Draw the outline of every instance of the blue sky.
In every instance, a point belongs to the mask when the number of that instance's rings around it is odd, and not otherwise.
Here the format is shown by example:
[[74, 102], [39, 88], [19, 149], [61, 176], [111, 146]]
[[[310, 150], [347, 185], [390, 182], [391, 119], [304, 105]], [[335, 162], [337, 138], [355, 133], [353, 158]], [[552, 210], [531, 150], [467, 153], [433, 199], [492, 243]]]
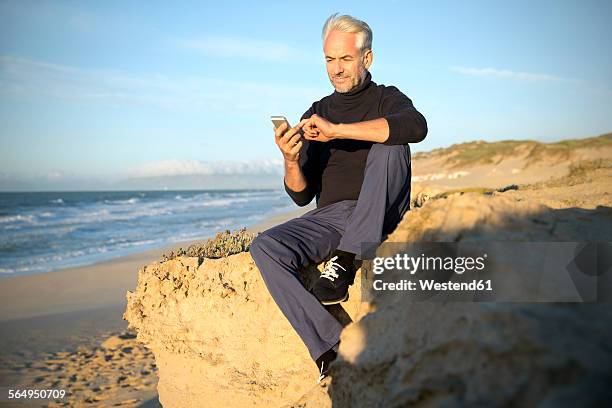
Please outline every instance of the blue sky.
[[429, 133], [426, 140], [411, 147], [417, 152], [471, 140], [532, 139], [546, 141], [593, 136], [612, 131], [612, 52], [608, 42], [612, 35], [612, 3], [607, 1], [421, 2], [384, 1], [364, 2], [253, 2], [89, 2], [1, 1], [0, 10], [0, 189], [95, 188], [117, 181], [147, 177], [281, 174], [281, 155], [273, 141], [269, 115], [286, 115], [292, 123], [314, 102], [333, 91], [325, 72], [320, 33], [325, 19], [334, 12], [348, 13], [369, 23], [374, 32], [372, 77], [375, 82], [399, 87], [428, 119]]

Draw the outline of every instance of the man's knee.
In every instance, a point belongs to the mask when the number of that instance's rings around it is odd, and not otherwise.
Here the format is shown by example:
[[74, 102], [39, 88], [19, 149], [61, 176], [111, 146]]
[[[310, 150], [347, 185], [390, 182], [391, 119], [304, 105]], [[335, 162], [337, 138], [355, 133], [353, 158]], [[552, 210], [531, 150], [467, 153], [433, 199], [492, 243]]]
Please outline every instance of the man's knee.
[[394, 178], [409, 179], [411, 174], [410, 151], [408, 145], [386, 145], [377, 143], [372, 146], [369, 152], [365, 172], [371, 174], [377, 179], [376, 175], [381, 175], [385, 174], [389, 177]]
[[283, 244], [283, 240], [277, 228], [272, 228], [261, 233], [251, 242], [249, 250], [253, 259], [258, 266], [261, 264], [268, 263], [271, 261], [275, 263], [279, 262], [285, 264], [285, 263], [293, 265], [295, 262], [295, 255], [292, 251], [288, 250], [287, 246]]
[[249, 246], [249, 253], [250, 251], [252, 257], [255, 258], [261, 251], [265, 245], [265, 243], [263, 239], [262, 238], [263, 233], [260, 233], [253, 239]]
[[388, 165], [410, 166], [410, 150], [409, 145], [387, 145], [379, 143], [375, 143], [371, 148], [368, 154], [367, 162], [369, 166], [375, 162]]
[[266, 230], [266, 231], [259, 233], [253, 240], [250, 245], [249, 250], [251, 252], [251, 256], [255, 259], [259, 257], [262, 253], [268, 253], [274, 250], [274, 241], [271, 236], [270, 230]]

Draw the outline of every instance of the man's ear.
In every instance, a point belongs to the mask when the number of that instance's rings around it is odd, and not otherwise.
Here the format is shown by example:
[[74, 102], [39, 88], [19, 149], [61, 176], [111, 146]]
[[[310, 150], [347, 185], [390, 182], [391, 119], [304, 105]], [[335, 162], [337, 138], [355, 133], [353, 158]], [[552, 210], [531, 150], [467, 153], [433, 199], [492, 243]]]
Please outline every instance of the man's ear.
[[373, 53], [371, 49], [365, 52], [363, 56], [363, 61], [366, 69], [369, 69], [373, 61]]

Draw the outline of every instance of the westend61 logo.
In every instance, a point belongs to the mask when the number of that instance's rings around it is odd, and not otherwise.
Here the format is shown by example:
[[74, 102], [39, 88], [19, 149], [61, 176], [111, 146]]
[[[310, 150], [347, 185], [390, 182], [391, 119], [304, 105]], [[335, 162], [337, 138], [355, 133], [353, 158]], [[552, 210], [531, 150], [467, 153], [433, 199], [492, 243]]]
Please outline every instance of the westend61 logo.
[[420, 256], [414, 257], [407, 254], [398, 254], [394, 257], [377, 257], [373, 259], [373, 266], [372, 270], [374, 274], [378, 275], [383, 273], [387, 270], [401, 270], [406, 271], [413, 275], [419, 271], [451, 271], [457, 274], [462, 274], [466, 271], [473, 271], [471, 270], [482, 271], [485, 267], [485, 262], [487, 255], [486, 253], [478, 257], [451, 257], [429, 256], [422, 254]]
[[370, 301], [388, 296], [406, 296], [412, 301], [465, 301], [488, 302], [492, 301], [539, 302], [612, 302], [612, 242], [539, 242], [467, 241], [463, 242], [404, 242], [362, 243], [363, 262], [361, 275], [363, 300]]
[[389, 257], [375, 257], [372, 261], [372, 272], [379, 276], [386, 271], [399, 271], [413, 276], [418, 272], [423, 272], [416, 280], [406, 279], [400, 279], [394, 282], [392, 277], [390, 282], [385, 282], [381, 279], [375, 279], [372, 283], [372, 288], [376, 291], [422, 291], [426, 292], [437, 291], [493, 291], [491, 280], [474, 279], [470, 281], [458, 282], [452, 282], [452, 276], [462, 275], [465, 271], [474, 271], [479, 272], [485, 270], [486, 253], [481, 256], [437, 256], [421, 254], [414, 256], [404, 253]]

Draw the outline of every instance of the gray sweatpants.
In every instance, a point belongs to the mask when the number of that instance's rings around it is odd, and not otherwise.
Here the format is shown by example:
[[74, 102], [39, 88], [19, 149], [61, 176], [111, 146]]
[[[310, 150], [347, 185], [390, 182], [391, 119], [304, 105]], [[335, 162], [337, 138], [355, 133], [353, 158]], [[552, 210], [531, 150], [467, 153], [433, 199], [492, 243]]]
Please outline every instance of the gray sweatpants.
[[360, 259], [362, 243], [381, 243], [395, 227], [409, 208], [411, 171], [410, 166], [410, 151], [408, 145], [389, 146], [375, 143], [368, 154], [363, 183], [358, 200], [345, 200], [312, 210], [301, 216], [264, 231], [251, 243], [250, 252], [272, 297], [305, 344], [313, 361], [337, 344], [343, 327], [305, 287], [298, 278], [298, 269], [309, 264], [318, 264], [327, 258], [336, 248], [353, 253]]

